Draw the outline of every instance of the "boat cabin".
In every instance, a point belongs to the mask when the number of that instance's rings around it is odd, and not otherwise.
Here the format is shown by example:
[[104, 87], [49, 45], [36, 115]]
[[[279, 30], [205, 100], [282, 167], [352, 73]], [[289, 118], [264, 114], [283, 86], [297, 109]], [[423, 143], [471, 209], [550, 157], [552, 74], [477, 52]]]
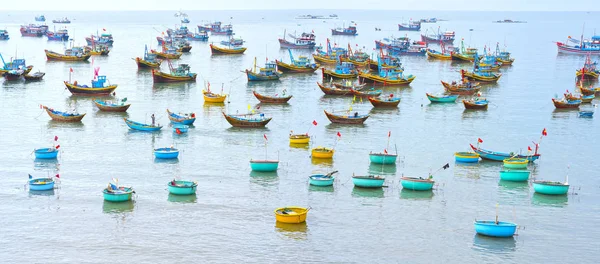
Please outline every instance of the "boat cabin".
[[101, 88], [105, 87], [104, 85], [106, 82], [107, 81], [106, 76], [97, 76], [97, 78], [96, 80], [92, 80], [92, 88]]

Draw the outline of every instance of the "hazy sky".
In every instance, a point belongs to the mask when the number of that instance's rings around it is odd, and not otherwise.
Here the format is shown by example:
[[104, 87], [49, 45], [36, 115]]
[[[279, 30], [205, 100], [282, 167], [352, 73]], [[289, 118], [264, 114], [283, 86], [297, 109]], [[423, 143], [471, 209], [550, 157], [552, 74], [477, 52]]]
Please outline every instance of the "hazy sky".
[[[279, 0], [178, 0], [174, 1], [156, 0], [107, 0], [93, 1], [71, 0], [27, 0], [25, 4], [0, 4], [0, 10], [35, 10], [39, 11], [96, 10], [110, 10], [225, 10], [266, 9], [375, 9], [388, 10], [392, 9], [403, 10], [475, 10], [498, 11], [600, 11], [600, 0], [582, 0], [574, 1], [552, 0], [384, 0], [303, 0], [299, 1]], [[167, 9], [164, 4], [172, 5]], [[9, 2], [14, 3], [9, 0], [1, 0]]]

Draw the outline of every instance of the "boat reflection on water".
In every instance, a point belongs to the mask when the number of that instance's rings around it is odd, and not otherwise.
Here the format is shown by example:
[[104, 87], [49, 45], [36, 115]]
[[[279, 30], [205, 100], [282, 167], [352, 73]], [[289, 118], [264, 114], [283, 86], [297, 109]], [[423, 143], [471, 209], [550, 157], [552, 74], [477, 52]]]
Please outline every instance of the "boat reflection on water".
[[154, 163], [157, 164], [178, 164], [179, 162], [179, 158], [166, 159], [158, 158], [154, 158]]
[[430, 200], [434, 197], [434, 192], [430, 190], [428, 191], [416, 191], [405, 189], [403, 188], [400, 192], [400, 198], [403, 199], [425, 200]]
[[463, 177], [473, 179], [479, 179], [480, 177], [480, 167], [479, 163], [473, 163], [455, 162], [454, 171], [454, 176], [457, 177]]
[[283, 223], [276, 221], [275, 224], [275, 230], [280, 234], [288, 238], [296, 240], [306, 240], [307, 238], [307, 230], [308, 230], [306, 222], [300, 223], [299, 224]]
[[277, 171], [268, 172], [254, 171], [250, 171], [250, 181], [253, 183], [263, 186], [267, 187], [268, 186], [272, 186], [278, 184], [278, 176]]
[[57, 169], [58, 165], [58, 159], [36, 159], [38, 158], [34, 159], [34, 169], [37, 170], [53, 170]]
[[396, 175], [397, 167], [395, 164], [388, 164], [384, 165], [380, 164], [370, 163], [369, 168], [369, 174], [378, 175], [388, 176], [392, 176]]
[[384, 196], [384, 192], [383, 187], [381, 188], [368, 188], [354, 187], [352, 191], [352, 195], [353, 197], [374, 198], [383, 198]]
[[103, 212], [109, 214], [117, 214], [121, 213], [132, 212], [134, 208], [134, 203], [133, 199], [128, 201], [122, 202], [114, 202], [104, 201], [103, 206]]
[[499, 180], [498, 185], [502, 187], [501, 189], [508, 190], [520, 191], [524, 191], [529, 189], [529, 185], [527, 181], [519, 182], [511, 181]]
[[508, 254], [516, 250], [516, 240], [514, 236], [506, 238], [507, 237], [492, 237], [476, 234], [475, 233], [472, 250], [473, 249], [480, 252], [498, 254], [498, 253], [503, 254]]
[[197, 199], [197, 195], [196, 194], [188, 195], [178, 195], [170, 194], [170, 192], [167, 199], [169, 202], [182, 203], [196, 203]]
[[536, 193], [533, 193], [532, 200], [531, 198], [531, 203], [535, 205], [546, 206], [563, 207], [567, 205], [568, 203], [568, 196], [567, 194], [563, 195], [548, 195]]
[[325, 168], [329, 168], [333, 167], [333, 159], [312, 158], [311, 158], [311, 163], [316, 166]]
[[309, 183], [309, 191], [322, 192], [332, 192], [334, 191], [334, 187], [332, 186], [318, 186], [310, 185]]
[[73, 131], [83, 131], [84, 129], [84, 125], [83, 121], [77, 122], [64, 122], [52, 120], [49, 120], [47, 124], [47, 128], [49, 129], [60, 128], [77, 129]]
[[49, 190], [41, 191], [29, 190], [29, 195], [30, 197], [35, 196], [53, 196], [55, 194], [55, 190], [53, 189]]
[[291, 143], [289, 144], [290, 148], [299, 149], [304, 149], [309, 150], [310, 148], [309, 149], [309, 144], [299, 144]]

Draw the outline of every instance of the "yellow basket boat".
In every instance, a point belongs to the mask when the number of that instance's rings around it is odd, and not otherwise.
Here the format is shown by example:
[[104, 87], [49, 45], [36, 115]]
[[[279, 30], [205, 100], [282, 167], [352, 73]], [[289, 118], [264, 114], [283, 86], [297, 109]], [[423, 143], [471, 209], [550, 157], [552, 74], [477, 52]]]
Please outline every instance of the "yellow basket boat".
[[312, 158], [328, 159], [332, 159], [332, 158], [334, 154], [334, 150], [329, 148], [321, 147], [316, 147], [318, 148], [314, 148], [311, 150], [311, 154]]
[[307, 134], [292, 134], [289, 136], [290, 144], [308, 144], [310, 141], [310, 136]]
[[211, 92], [205, 91], [203, 91], [203, 95], [205, 102], [210, 103], [224, 103], [224, 102], [226, 99], [227, 95], [225, 94], [216, 94]]
[[306, 221], [307, 214], [310, 208], [306, 208], [300, 207], [292, 206], [290, 207], [278, 208], [274, 210], [275, 216], [277, 222], [295, 224], [302, 223]]

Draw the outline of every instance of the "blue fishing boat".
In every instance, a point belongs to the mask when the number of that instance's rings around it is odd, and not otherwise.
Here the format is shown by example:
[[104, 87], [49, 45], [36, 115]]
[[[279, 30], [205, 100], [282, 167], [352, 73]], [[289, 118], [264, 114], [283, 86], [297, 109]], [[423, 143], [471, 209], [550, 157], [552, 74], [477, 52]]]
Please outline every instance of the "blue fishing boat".
[[88, 46], [104, 45], [108, 46], [112, 46], [114, 42], [114, 40], [112, 34], [106, 33], [102, 33], [104, 34], [94, 36], [94, 35], [85, 38]]
[[245, 72], [246, 72], [248, 81], [260, 81], [279, 80], [283, 72], [277, 71], [276, 64], [275, 62], [269, 62], [265, 63], [265, 67], [260, 69], [259, 71], [256, 71], [256, 57], [255, 59], [254, 66], [253, 70], [246, 69]]
[[0, 53], [0, 60], [2, 61], [3, 65], [0, 69], [0, 76], [10, 71], [22, 71], [23, 74], [27, 74], [32, 70], [33, 66], [31, 65], [27, 66], [26, 64], [26, 60], [24, 59], [13, 59], [9, 62], [5, 62], [3, 57]]
[[472, 152], [456, 152], [455, 155], [455, 161], [461, 163], [477, 163], [479, 160], [480, 156], [478, 153]]
[[46, 32], [46, 34], [48, 41], [68, 41], [69, 39], [68, 29], [60, 29], [60, 30], [53, 32], [50, 31]]
[[526, 170], [512, 170], [508, 169], [510, 170], [504, 170], [500, 171], [500, 179], [506, 181], [513, 181], [515, 182], [526, 181], [528, 180], [530, 175], [530, 171]]
[[113, 184], [109, 184], [109, 186], [103, 190], [103, 196], [104, 200], [111, 202], [123, 202], [130, 201], [132, 198], [132, 194], [136, 192], [130, 187], [119, 187]]
[[173, 128], [173, 132], [177, 133], [175, 134], [180, 134], [187, 133], [189, 129], [189, 127], [188, 125], [178, 124], [174, 124], [172, 128]]
[[401, 184], [404, 189], [412, 190], [417, 191], [427, 191], [431, 190], [435, 182], [431, 179], [431, 175], [429, 179], [424, 179], [420, 177], [419, 178], [413, 177], [402, 177], [401, 180]]
[[322, 77], [325, 81], [326, 80], [333, 78], [342, 79], [347, 79], [356, 78], [358, 72], [353, 64], [349, 62], [342, 62], [337, 64], [336, 63], [335, 69], [332, 71], [328, 69], [324, 68], [320, 68], [322, 69]]
[[358, 35], [357, 32], [356, 24], [355, 24], [345, 28], [339, 28], [331, 29], [332, 33], [332, 35], [341, 35], [354, 36]]
[[191, 125], [195, 122], [196, 118], [195, 113], [185, 114], [177, 114], [167, 109], [168, 117], [172, 124], [176, 124]]
[[387, 68], [382, 66], [380, 61], [377, 74], [366, 72], [359, 72], [358, 75], [361, 82], [369, 84], [380, 85], [408, 85], [417, 77], [411, 74], [405, 75], [402, 67]]
[[188, 35], [187, 39], [190, 41], [208, 41], [209, 37], [207, 32], [205, 31], [202, 31], [195, 33], [192, 35]]
[[278, 167], [279, 161], [275, 160], [250, 160], [250, 164], [252, 171], [267, 172], [277, 171]]
[[496, 152], [488, 150], [473, 146], [471, 143], [470, 145], [474, 152], [480, 154], [481, 158], [484, 159], [496, 161], [502, 161], [505, 159], [513, 157], [518, 158], [523, 158], [528, 160], [532, 162], [540, 158], [540, 154], [537, 153], [538, 148], [536, 147], [535, 153], [532, 155], [523, 155], [511, 153]]
[[583, 39], [583, 37], [579, 40], [572, 38], [571, 39], [570, 35], [565, 43], [561, 42], [556, 42], [557, 47], [558, 49], [558, 53], [570, 54], [585, 55], [596, 55], [600, 54], [600, 36], [592, 36], [591, 40], [589, 39]]
[[337, 171], [333, 171], [333, 172], [323, 175], [324, 174], [315, 174], [310, 176], [309, 179], [309, 184], [315, 186], [332, 186], [334, 182], [335, 178], [333, 174], [337, 173]]
[[39, 15], [41, 16], [36, 16], [35, 19], [35, 21], [40, 22], [45, 22], [46, 20], [45, 16], [43, 15]]
[[156, 125], [150, 124], [152, 125], [140, 123], [132, 121], [126, 118], [124, 118], [124, 120], [128, 127], [134, 130], [147, 131], [157, 131], [161, 129], [163, 127], [159, 125], [158, 126]]
[[38, 159], [56, 159], [59, 152], [55, 147], [51, 147], [53, 148], [44, 148], [36, 149], [34, 150], [35, 158]]
[[426, 93], [427, 98], [433, 103], [455, 103], [457, 98], [458, 98], [458, 95], [445, 95], [437, 96], [432, 94]]
[[155, 158], [160, 159], [174, 159], [178, 158], [179, 152], [179, 150], [175, 148], [171, 147], [168, 147], [164, 148], [160, 148], [154, 149], [154, 152]]
[[420, 31], [421, 27], [421, 22], [419, 21], [411, 21], [408, 23], [398, 24], [398, 30], [401, 31]]
[[53, 190], [54, 188], [55, 182], [53, 178], [52, 177], [44, 178], [36, 178], [34, 179], [30, 174], [28, 183], [30, 191], [44, 191]]
[[304, 56], [299, 56], [296, 60], [292, 53], [291, 49], [287, 49], [289, 54], [291, 63], [289, 64], [282, 61], [276, 60], [277, 69], [283, 72], [301, 73], [314, 72], [319, 66], [319, 65], [310, 61], [308, 57]]
[[544, 181], [533, 181], [533, 183], [534, 191], [537, 193], [549, 195], [563, 195], [567, 193], [569, 189], [569, 185], [567, 182], [563, 183], [562, 182]]
[[373, 175], [365, 176], [354, 176], [353, 174], [352, 179], [353, 183], [356, 187], [367, 188], [379, 188], [383, 187], [384, 182], [386, 177]]
[[579, 117], [583, 117], [592, 118], [594, 113], [594, 111], [579, 111]]
[[197, 182], [177, 180], [173, 180], [168, 183], [168, 189], [170, 194], [179, 195], [192, 195], [196, 193], [197, 187]]
[[476, 220], [474, 223], [476, 234], [494, 237], [511, 237], [515, 234], [517, 225], [513, 223], [507, 222], [494, 221]]
[[7, 30], [0, 30], [0, 40], [9, 40], [10, 38]]
[[232, 46], [237, 47], [242, 46], [245, 41], [241, 38], [237, 38], [231, 37], [227, 40], [221, 41], [221, 45], [228, 46]]

